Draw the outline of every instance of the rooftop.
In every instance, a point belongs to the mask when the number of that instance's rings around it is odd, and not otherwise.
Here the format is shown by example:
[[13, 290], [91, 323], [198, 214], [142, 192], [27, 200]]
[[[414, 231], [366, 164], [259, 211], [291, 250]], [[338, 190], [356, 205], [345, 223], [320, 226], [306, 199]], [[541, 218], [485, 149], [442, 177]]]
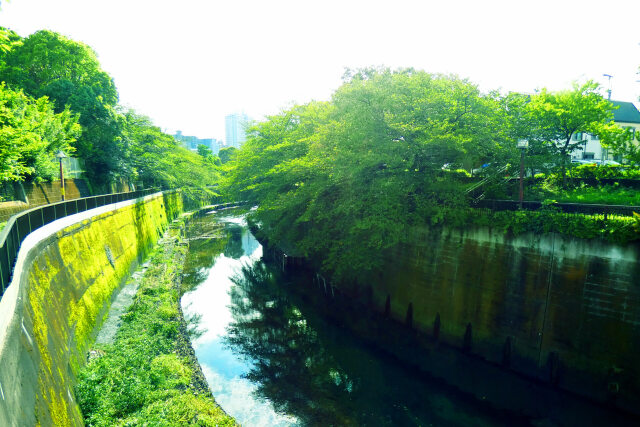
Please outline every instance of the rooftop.
[[636, 108], [632, 102], [612, 101], [614, 106], [619, 107], [613, 111], [614, 117], [614, 122], [640, 123], [640, 111]]

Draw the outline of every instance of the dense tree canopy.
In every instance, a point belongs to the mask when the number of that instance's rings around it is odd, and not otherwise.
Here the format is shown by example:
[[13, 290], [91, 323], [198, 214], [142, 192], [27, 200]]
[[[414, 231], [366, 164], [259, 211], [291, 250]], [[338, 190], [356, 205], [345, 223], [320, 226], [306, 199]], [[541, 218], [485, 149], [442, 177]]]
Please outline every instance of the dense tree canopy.
[[72, 144], [80, 133], [80, 127], [77, 123], [77, 119], [68, 109], [56, 114], [52, 104], [44, 97], [36, 99], [27, 96], [20, 91], [13, 91], [0, 84], [0, 182], [12, 180], [19, 181], [29, 177], [39, 179], [50, 179], [56, 175], [56, 165], [51, 161], [59, 149], [68, 152], [73, 151]]
[[465, 200], [464, 187], [457, 182], [457, 175], [444, 170], [463, 165], [505, 160], [503, 147], [513, 143], [510, 127], [499, 100], [494, 94], [484, 95], [471, 83], [453, 76], [436, 75], [410, 70], [364, 70], [350, 75], [329, 103], [314, 103], [295, 107], [254, 127], [249, 139], [234, 158], [224, 186], [235, 198], [260, 203], [253, 219], [261, 222], [268, 234], [284, 247], [305, 255], [324, 258], [324, 267], [340, 277], [356, 270], [373, 271], [385, 254], [384, 250], [402, 242], [405, 226], [424, 220], [434, 205], [461, 206]]
[[160, 186], [171, 188], [186, 186], [208, 186], [217, 182], [217, 169], [213, 163], [207, 159], [180, 146], [173, 136], [165, 134], [147, 118], [130, 110], [124, 113], [122, 123], [123, 130], [121, 140], [121, 144], [124, 155], [123, 163], [129, 168], [128, 172], [132, 180], [143, 182], [146, 187], [153, 186]]
[[317, 102], [296, 106], [254, 126], [247, 141], [229, 163], [222, 188], [234, 199], [250, 201], [260, 206], [251, 216], [270, 238], [287, 252], [321, 261], [323, 269], [339, 279], [364, 280], [381, 266], [391, 250], [411, 239], [408, 235], [411, 225], [442, 222], [445, 212], [468, 206], [467, 186], [457, 169], [473, 170], [483, 165], [498, 165], [490, 169], [504, 171], [504, 166], [520, 163], [516, 140], [528, 139], [531, 144], [528, 160], [534, 170], [564, 166], [570, 153], [580, 145], [572, 137], [578, 132], [589, 132], [606, 137], [612, 135], [611, 104], [596, 93], [597, 85], [588, 82], [569, 91], [553, 93], [543, 90], [533, 95], [484, 93], [468, 80], [449, 75], [435, 75], [413, 70], [367, 69], [347, 72], [344, 83], [328, 102]]
[[79, 122], [82, 126], [82, 132], [76, 144], [77, 155], [85, 160], [85, 166], [90, 177], [96, 181], [106, 181], [123, 174], [122, 149], [118, 144], [119, 128], [120, 123], [114, 109], [119, 97], [112, 79], [101, 67], [94, 51], [84, 44], [66, 38], [54, 32], [42, 30], [18, 41], [6, 52], [0, 56], [0, 80], [6, 82], [8, 87], [23, 90], [27, 94], [36, 98], [46, 96], [54, 103], [57, 113], [67, 108], [79, 115]]
[[[145, 117], [118, 107], [118, 94], [112, 78], [101, 67], [95, 52], [86, 45], [50, 31], [39, 31], [25, 38], [8, 29], [0, 30], [0, 81], [5, 82], [2, 88], [4, 123], [11, 123], [0, 130], [5, 134], [23, 136], [3, 139], [0, 155], [4, 157], [1, 176], [4, 181], [26, 178], [49, 179], [53, 177], [53, 150], [61, 149], [83, 160], [87, 176], [96, 188], [106, 188], [107, 183], [117, 180], [142, 183], [146, 186], [207, 186], [217, 181], [218, 171], [213, 156], [205, 158], [180, 147], [173, 137], [164, 133]], [[38, 126], [30, 124], [38, 113]]]

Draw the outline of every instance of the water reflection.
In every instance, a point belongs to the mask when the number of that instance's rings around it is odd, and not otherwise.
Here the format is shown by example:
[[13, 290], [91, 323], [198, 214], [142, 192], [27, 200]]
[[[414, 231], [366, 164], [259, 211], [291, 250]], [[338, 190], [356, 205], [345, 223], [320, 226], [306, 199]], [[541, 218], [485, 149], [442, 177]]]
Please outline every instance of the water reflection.
[[342, 329], [326, 322], [310, 307], [287, 291], [287, 287], [302, 285], [283, 278], [277, 270], [257, 261], [253, 265], [244, 267], [241, 273], [233, 279], [235, 286], [231, 288], [231, 310], [233, 321], [227, 329], [228, 335], [224, 340], [234, 352], [243, 356], [252, 366], [244, 376], [257, 385], [255, 393], [261, 398], [270, 401], [278, 412], [294, 415], [303, 425], [460, 425], [503, 425], [501, 419], [478, 402], [454, 392], [441, 384], [429, 384], [385, 357], [359, 343], [357, 339]]
[[[440, 359], [426, 349], [417, 350], [415, 334], [405, 328], [399, 328], [376, 316], [369, 317], [352, 309], [347, 301], [339, 303], [330, 298], [325, 305], [319, 292], [305, 275], [283, 274], [277, 266], [262, 263], [262, 248], [249, 232], [243, 219], [228, 212], [194, 219], [189, 225], [190, 247], [184, 273], [186, 282], [192, 289], [181, 298], [186, 317], [200, 316], [204, 333], [193, 341], [196, 354], [218, 404], [244, 426], [330, 425], [386, 426], [424, 425], [447, 426], [553, 425], [636, 425], [620, 422], [608, 412], [568, 399], [554, 392], [526, 383], [524, 388], [535, 387], [519, 396], [507, 373], [495, 368], [485, 375], [458, 375], [461, 366], [469, 371], [468, 361], [444, 353]], [[513, 396], [518, 404], [523, 399], [540, 401], [538, 418], [534, 420], [493, 409], [485, 400], [479, 400], [421, 371], [413, 370], [378, 348], [392, 349], [400, 358], [444, 377], [462, 379], [466, 390], [474, 390], [477, 381], [503, 391], [495, 401], [510, 409]], [[546, 408], [546, 402], [552, 402], [555, 406]]]
[[508, 424], [489, 410], [487, 406], [436, 381], [427, 380], [404, 368], [395, 360], [367, 346], [340, 326], [326, 321], [314, 305], [306, 303], [299, 293], [291, 290], [309, 287], [307, 277], [284, 276], [277, 267], [261, 262], [262, 248], [250, 234], [242, 218], [227, 215], [194, 219], [189, 227], [190, 249], [185, 270], [185, 278], [192, 290], [183, 296], [182, 305], [187, 316], [199, 315], [205, 332], [193, 342], [196, 354], [216, 399], [223, 408], [244, 426], [326, 425], [345, 426], [424, 425], [483, 426]]
[[187, 230], [190, 244], [183, 274], [183, 282], [189, 290], [182, 298], [182, 305], [186, 318], [199, 317], [201, 334], [193, 342], [197, 357], [212, 391], [221, 407], [245, 426], [285, 426], [294, 424], [295, 419], [276, 413], [268, 401], [262, 401], [254, 397], [255, 386], [244, 376], [250, 367], [248, 363], [237, 356], [221, 341], [226, 334], [226, 328], [232, 319], [229, 307], [231, 303], [229, 290], [233, 285], [230, 278], [238, 272], [244, 263], [250, 263], [261, 257], [261, 247], [249, 233], [242, 218], [218, 215], [192, 219]]
[[227, 215], [194, 219], [189, 227], [190, 247], [184, 278], [193, 289], [183, 297], [182, 302], [186, 315], [200, 315], [204, 333], [193, 342], [196, 354], [218, 403], [242, 424], [247, 426], [322, 425], [369, 425], [373, 426], [396, 425], [503, 425], [502, 419], [489, 412], [486, 406], [437, 382], [425, 380], [388, 357], [366, 346], [343, 328], [329, 322], [311, 305], [307, 303], [292, 288], [307, 286], [306, 277], [283, 276], [277, 267], [264, 264], [261, 260], [262, 248], [250, 234], [242, 218]]

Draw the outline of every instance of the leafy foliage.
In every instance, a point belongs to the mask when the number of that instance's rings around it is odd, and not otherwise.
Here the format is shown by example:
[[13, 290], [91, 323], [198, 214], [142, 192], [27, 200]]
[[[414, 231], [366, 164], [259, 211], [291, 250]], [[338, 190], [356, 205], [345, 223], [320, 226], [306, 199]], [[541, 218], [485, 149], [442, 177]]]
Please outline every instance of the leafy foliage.
[[431, 217], [433, 225], [446, 225], [458, 228], [464, 228], [474, 225], [489, 227], [515, 236], [527, 232], [538, 234], [549, 233], [553, 232], [585, 239], [601, 239], [617, 243], [623, 243], [640, 239], [637, 226], [637, 217], [630, 217], [611, 215], [601, 215], [567, 214], [561, 212], [551, 204], [536, 211], [493, 211], [486, 209], [457, 209], [441, 208], [437, 209], [438, 214]]
[[636, 167], [631, 167], [619, 165], [608, 165], [600, 166], [593, 164], [588, 164], [586, 165], [582, 165], [572, 168], [571, 172], [571, 176], [577, 178], [611, 179], [640, 179], [640, 169]]
[[44, 30], [37, 32], [22, 40], [0, 56], [0, 79], [13, 89], [22, 89], [27, 94], [36, 98], [46, 96], [55, 104], [56, 113], [68, 108], [79, 115], [79, 122], [82, 126], [82, 132], [76, 144], [77, 154], [84, 160], [91, 178], [103, 180], [115, 177], [121, 170], [122, 147], [118, 144], [119, 122], [114, 108], [119, 98], [112, 78], [101, 68], [94, 51], [84, 44], [68, 39], [54, 32]]
[[[172, 136], [165, 134], [148, 118], [118, 107], [118, 94], [112, 78], [102, 70], [95, 52], [83, 43], [71, 40], [52, 31], [39, 31], [23, 39], [10, 30], [3, 29], [0, 33], [0, 81], [6, 82], [5, 94], [9, 89], [24, 93], [23, 97], [43, 111], [38, 119], [42, 124], [40, 142], [24, 137], [17, 143], [6, 140], [13, 154], [9, 155], [6, 148], [2, 153], [7, 159], [0, 179], [21, 179], [25, 176], [40, 179], [50, 179], [54, 176], [51, 161], [53, 148], [72, 152], [83, 160], [88, 177], [95, 186], [104, 188], [107, 183], [122, 179], [132, 182], [141, 182], [146, 186], [161, 186], [165, 187], [194, 186], [205, 187], [217, 182], [217, 167], [213, 156], [199, 156], [179, 146]], [[12, 110], [15, 122], [26, 123], [22, 113]], [[44, 140], [48, 140], [46, 151], [41, 148]], [[30, 128], [24, 130], [23, 135], [32, 132]], [[44, 114], [48, 114], [56, 119], [47, 119]], [[6, 128], [3, 132], [14, 132]]]
[[546, 230], [568, 233], [587, 238], [601, 237], [621, 241], [635, 238], [625, 219], [613, 220], [604, 225], [594, 218], [568, 218], [557, 212], [519, 213], [496, 213], [492, 216], [468, 214], [465, 176], [452, 171], [462, 168], [469, 170], [488, 164], [498, 165], [485, 170], [505, 171], [502, 166], [520, 162], [515, 142], [523, 137], [530, 141], [530, 153], [538, 169], [551, 170], [558, 166], [563, 177], [567, 155], [581, 143], [572, 137], [578, 132], [590, 132], [604, 139], [615, 136], [617, 131], [611, 121], [613, 105], [596, 93], [597, 85], [590, 82], [567, 91], [552, 93], [544, 90], [532, 96], [483, 94], [471, 82], [452, 76], [430, 74], [413, 70], [366, 69], [347, 72], [345, 82], [334, 94], [331, 101], [296, 106], [252, 127], [246, 143], [225, 167], [227, 173], [221, 188], [230, 198], [249, 201], [259, 206], [250, 216], [272, 242], [289, 254], [309, 257], [336, 279], [365, 282], [383, 268], [392, 248], [410, 239], [411, 226], [428, 222], [434, 225], [465, 226], [479, 221], [512, 232]]
[[422, 220], [434, 205], [461, 206], [465, 204], [465, 192], [456, 175], [443, 170], [443, 164], [453, 169], [463, 165], [505, 160], [510, 153], [500, 148], [512, 142], [506, 117], [495, 94], [484, 95], [471, 83], [453, 76], [433, 75], [412, 70], [383, 70], [362, 70], [351, 75], [328, 103], [312, 103], [292, 108], [254, 127], [248, 140], [231, 163], [223, 188], [234, 198], [259, 203], [259, 209], [252, 215], [267, 231], [268, 235], [288, 251], [323, 260], [323, 267], [337, 276], [353, 279], [356, 271], [371, 273], [381, 266], [385, 251], [402, 241], [407, 226]]
[[125, 150], [126, 156], [123, 160], [128, 167], [127, 174], [133, 180], [141, 180], [145, 187], [162, 187], [166, 188], [189, 187], [204, 187], [216, 183], [218, 178], [216, 165], [209, 158], [205, 158], [180, 146], [173, 137], [164, 133], [147, 118], [130, 110], [124, 113], [122, 123], [123, 130], [121, 140]]
[[57, 164], [53, 162], [57, 150], [62, 150], [68, 152], [74, 150], [71, 146], [80, 132], [80, 127], [77, 123], [77, 118], [67, 108], [56, 114], [52, 104], [44, 97], [37, 99], [30, 98], [20, 91], [14, 91], [7, 88], [3, 83], [0, 87], [0, 182], [12, 180], [17, 181], [23, 180], [28, 177], [39, 179], [50, 179], [56, 175]]
[[225, 147], [220, 150], [218, 154], [219, 159], [222, 164], [224, 164], [230, 161], [237, 151], [237, 148], [233, 147]]
[[640, 206], [640, 193], [635, 189], [622, 186], [616, 183], [612, 185], [592, 186], [582, 184], [572, 188], [565, 189], [559, 188], [553, 184], [549, 185], [545, 182], [527, 188], [527, 199], [532, 200], [539, 200], [552, 199], [559, 202], [574, 203], [597, 204], [625, 205], [630, 206]]
[[533, 154], [537, 155], [539, 151], [546, 152], [548, 156], [560, 165], [563, 184], [565, 179], [568, 158], [571, 153], [582, 148], [584, 140], [572, 137], [577, 134], [586, 133], [597, 135], [604, 141], [616, 139], [621, 129], [613, 122], [613, 104], [604, 98], [597, 92], [599, 84], [589, 81], [581, 85], [575, 84], [572, 90], [553, 92], [544, 89], [530, 97], [530, 101], [526, 105], [526, 120], [530, 130], [528, 138], [533, 145]]

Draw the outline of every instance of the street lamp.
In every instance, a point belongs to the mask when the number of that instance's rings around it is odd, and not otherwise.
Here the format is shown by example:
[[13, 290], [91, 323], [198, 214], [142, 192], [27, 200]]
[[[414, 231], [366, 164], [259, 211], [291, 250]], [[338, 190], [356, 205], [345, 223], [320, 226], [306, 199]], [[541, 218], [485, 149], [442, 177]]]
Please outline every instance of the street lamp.
[[60, 169], [61, 195], [62, 196], [61, 200], [64, 201], [65, 199], [65, 188], [63, 170], [63, 166], [62, 162], [63, 158], [67, 158], [66, 154], [61, 150], [59, 150], [56, 155], [56, 156], [59, 160]]
[[523, 201], [523, 189], [524, 167], [524, 158], [525, 152], [529, 145], [529, 140], [517, 140], [517, 148], [521, 150], [520, 166], [519, 189], [519, 208], [522, 209]]

